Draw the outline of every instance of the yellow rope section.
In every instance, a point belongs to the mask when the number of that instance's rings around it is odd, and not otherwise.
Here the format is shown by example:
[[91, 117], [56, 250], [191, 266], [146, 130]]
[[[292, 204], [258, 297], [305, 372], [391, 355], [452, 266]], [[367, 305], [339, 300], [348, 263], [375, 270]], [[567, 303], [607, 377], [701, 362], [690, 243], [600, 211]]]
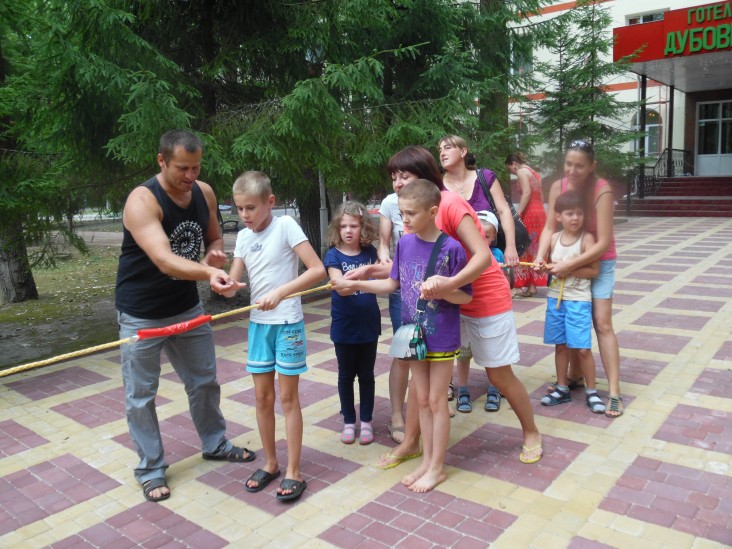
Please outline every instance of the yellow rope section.
[[[138, 340], [138, 336], [133, 336], [124, 339], [95, 346], [60, 355], [43, 360], [29, 363], [0, 371], [0, 378], [4, 377], [17, 373], [45, 366], [86, 355], [113, 348], [129, 343], [133, 343]], [[211, 321], [249, 311], [258, 307], [256, 304], [211, 316]], [[283, 298], [283, 300], [310, 294], [330, 289], [331, 283], [325, 285], [307, 290], [291, 294]]]
[[118, 341], [107, 343], [68, 353], [60, 355], [43, 360], [29, 363], [0, 371], [0, 377], [8, 376], [20, 372], [49, 365], [55, 363], [104, 350], [114, 348], [126, 343], [131, 343], [137, 340], [137, 336], [133, 336]]
[[557, 299], [557, 303], [555, 309], [559, 310], [561, 302], [562, 301], [566, 278], [561, 278], [560, 281], [560, 285], [559, 294]]

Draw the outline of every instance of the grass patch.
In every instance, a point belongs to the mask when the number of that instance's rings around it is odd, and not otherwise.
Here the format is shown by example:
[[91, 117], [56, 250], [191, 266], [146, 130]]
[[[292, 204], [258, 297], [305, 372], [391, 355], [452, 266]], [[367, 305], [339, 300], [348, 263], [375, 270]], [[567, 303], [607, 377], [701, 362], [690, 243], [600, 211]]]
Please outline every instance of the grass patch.
[[36, 322], [46, 322], [62, 319], [90, 307], [96, 302], [105, 298], [113, 299], [119, 251], [119, 247], [92, 247], [88, 255], [83, 255], [76, 251], [71, 252], [69, 256], [57, 262], [57, 268], [49, 269], [37, 269], [33, 272], [40, 299], [10, 304], [0, 307], [0, 323], [13, 322], [21, 322], [27, 325], [32, 325]]
[[0, 354], [3, 367], [10, 367], [63, 354], [118, 339], [118, 330], [114, 305], [114, 292], [119, 250], [119, 246], [93, 246], [87, 255], [74, 251], [67, 251], [57, 263], [57, 268], [36, 269], [33, 273], [40, 299], [0, 306]]

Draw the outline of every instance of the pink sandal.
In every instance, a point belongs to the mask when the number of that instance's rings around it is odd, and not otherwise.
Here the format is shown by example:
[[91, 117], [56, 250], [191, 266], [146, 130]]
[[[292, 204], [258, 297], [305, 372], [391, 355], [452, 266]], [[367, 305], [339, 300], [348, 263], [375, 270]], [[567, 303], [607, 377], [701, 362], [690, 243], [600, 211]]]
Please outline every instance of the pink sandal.
[[345, 424], [341, 436], [341, 442], [349, 445], [355, 443], [355, 424]]
[[371, 444], [374, 440], [374, 436], [372, 427], [368, 426], [369, 427], [362, 427], [360, 432], [360, 436], [359, 445], [366, 445]]

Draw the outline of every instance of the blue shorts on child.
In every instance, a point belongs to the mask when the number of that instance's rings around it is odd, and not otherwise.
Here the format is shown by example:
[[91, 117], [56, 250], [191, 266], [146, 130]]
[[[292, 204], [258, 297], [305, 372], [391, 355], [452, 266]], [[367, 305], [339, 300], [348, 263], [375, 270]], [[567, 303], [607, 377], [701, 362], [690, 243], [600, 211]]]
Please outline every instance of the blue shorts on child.
[[562, 300], [557, 310], [557, 298], [548, 297], [545, 321], [544, 338], [544, 344], [565, 344], [568, 348], [577, 349], [590, 349], [592, 342], [592, 304], [588, 301], [572, 301]]
[[306, 360], [306, 346], [304, 320], [295, 323], [281, 324], [261, 324], [250, 321], [248, 332], [248, 351], [246, 367], [247, 372], [255, 374], [266, 373], [276, 371], [280, 374], [293, 376], [302, 374], [307, 371]]

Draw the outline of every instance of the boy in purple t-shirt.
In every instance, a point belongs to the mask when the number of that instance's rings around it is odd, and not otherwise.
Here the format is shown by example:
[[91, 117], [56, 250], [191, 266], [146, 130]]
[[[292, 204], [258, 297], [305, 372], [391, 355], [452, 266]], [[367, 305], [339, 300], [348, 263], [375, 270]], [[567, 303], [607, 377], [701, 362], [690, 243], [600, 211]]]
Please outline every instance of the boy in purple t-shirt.
[[[397, 244], [390, 278], [383, 280], [354, 280], [338, 279], [332, 281], [334, 290], [346, 296], [356, 290], [386, 294], [401, 288], [402, 310], [402, 322], [406, 324], [419, 321], [423, 328], [427, 350], [426, 360], [409, 362], [419, 407], [419, 417], [423, 440], [423, 460], [417, 469], [401, 481], [414, 492], [426, 492], [445, 480], [444, 459], [449, 438], [450, 423], [447, 402], [447, 394], [454, 358], [459, 355], [460, 342], [459, 323], [459, 305], [472, 301], [470, 284], [453, 291], [443, 300], [428, 300], [423, 316], [417, 313], [417, 302], [420, 297], [426, 268], [434, 245], [441, 233], [435, 223], [441, 196], [439, 189], [431, 181], [415, 180], [399, 192], [398, 201], [405, 228], [410, 234], [405, 234]], [[467, 264], [465, 249], [455, 240], [447, 236], [437, 256], [434, 274], [451, 278]]]

